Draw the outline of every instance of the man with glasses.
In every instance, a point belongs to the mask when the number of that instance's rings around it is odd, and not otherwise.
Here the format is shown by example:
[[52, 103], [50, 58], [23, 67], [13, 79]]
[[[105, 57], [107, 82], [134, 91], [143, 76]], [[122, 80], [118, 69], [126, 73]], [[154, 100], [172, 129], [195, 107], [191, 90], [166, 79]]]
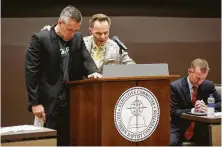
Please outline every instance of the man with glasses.
[[58, 22], [48, 31], [40, 31], [32, 36], [26, 51], [25, 64], [25, 77], [29, 101], [29, 110], [37, 117], [45, 121], [45, 127], [55, 129], [57, 130], [57, 146], [65, 146], [69, 145], [70, 124], [69, 113], [69, 86], [65, 83], [69, 81], [80, 80], [84, 77], [93, 78], [99, 78], [102, 76], [97, 73], [98, 70], [85, 45], [82, 35], [78, 31], [80, 28], [82, 20], [82, 16], [79, 10], [72, 6], [66, 6], [61, 13]]
[[196, 145], [204, 145], [204, 146], [209, 144], [208, 129], [207, 125], [195, 123], [190, 121], [184, 120], [180, 118], [181, 113], [191, 112], [206, 113], [207, 111], [207, 101], [209, 94], [213, 94], [215, 101], [216, 107], [214, 108], [218, 111], [221, 111], [221, 98], [220, 94], [216, 91], [215, 87], [212, 81], [205, 80], [210, 70], [207, 61], [203, 59], [196, 59], [192, 61], [192, 62], [188, 71], [188, 75], [171, 83], [171, 122], [171, 126], [170, 145], [179, 145], [183, 141], [191, 141], [196, 143]]

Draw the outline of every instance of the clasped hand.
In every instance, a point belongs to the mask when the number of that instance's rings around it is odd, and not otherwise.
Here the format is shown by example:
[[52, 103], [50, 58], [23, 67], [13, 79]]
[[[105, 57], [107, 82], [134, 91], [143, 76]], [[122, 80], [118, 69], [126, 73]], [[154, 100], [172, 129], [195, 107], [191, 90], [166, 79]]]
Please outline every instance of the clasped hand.
[[197, 100], [194, 107], [194, 112], [205, 113], [207, 113], [207, 107], [203, 100]]

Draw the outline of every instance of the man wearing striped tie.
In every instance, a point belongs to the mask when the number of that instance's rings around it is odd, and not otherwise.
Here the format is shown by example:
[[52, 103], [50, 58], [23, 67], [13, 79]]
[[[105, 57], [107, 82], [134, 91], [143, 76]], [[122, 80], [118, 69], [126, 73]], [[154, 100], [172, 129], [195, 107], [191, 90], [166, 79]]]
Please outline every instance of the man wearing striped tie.
[[203, 59], [196, 59], [192, 61], [192, 62], [188, 71], [188, 75], [171, 83], [171, 122], [170, 145], [180, 145], [184, 141], [189, 141], [193, 142], [197, 145], [201, 145], [205, 146], [209, 144], [208, 128], [207, 125], [193, 122], [192, 121], [184, 120], [180, 118], [181, 113], [191, 112], [206, 113], [207, 111], [207, 99], [210, 93], [214, 95], [216, 107], [214, 108], [218, 111], [221, 111], [221, 96], [216, 90], [214, 85], [212, 81], [205, 80], [210, 70], [207, 61]]

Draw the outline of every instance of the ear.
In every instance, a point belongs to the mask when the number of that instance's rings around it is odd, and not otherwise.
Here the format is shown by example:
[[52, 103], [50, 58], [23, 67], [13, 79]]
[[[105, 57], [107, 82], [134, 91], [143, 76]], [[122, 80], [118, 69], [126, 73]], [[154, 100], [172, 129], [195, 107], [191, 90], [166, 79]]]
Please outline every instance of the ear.
[[62, 24], [62, 20], [59, 19], [58, 22], [59, 26], [60, 25]]
[[193, 70], [190, 68], [188, 70], [188, 74], [190, 74]]
[[90, 35], [92, 35], [92, 28], [90, 26], [88, 29]]

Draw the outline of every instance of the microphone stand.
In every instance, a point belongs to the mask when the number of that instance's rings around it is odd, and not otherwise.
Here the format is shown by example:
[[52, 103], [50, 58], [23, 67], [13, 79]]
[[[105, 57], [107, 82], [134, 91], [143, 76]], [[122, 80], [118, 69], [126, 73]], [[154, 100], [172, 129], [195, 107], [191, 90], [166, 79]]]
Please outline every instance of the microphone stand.
[[123, 51], [122, 50], [126, 51], [124, 52], [128, 52], [128, 51], [120, 46], [119, 45], [120, 50], [119, 48], [119, 53], [121, 56]]
[[118, 44], [119, 48], [119, 52], [120, 56], [119, 57], [119, 61], [121, 62], [122, 55], [123, 49], [126, 53], [127, 52], [129, 51], [125, 49], [119, 45]]

